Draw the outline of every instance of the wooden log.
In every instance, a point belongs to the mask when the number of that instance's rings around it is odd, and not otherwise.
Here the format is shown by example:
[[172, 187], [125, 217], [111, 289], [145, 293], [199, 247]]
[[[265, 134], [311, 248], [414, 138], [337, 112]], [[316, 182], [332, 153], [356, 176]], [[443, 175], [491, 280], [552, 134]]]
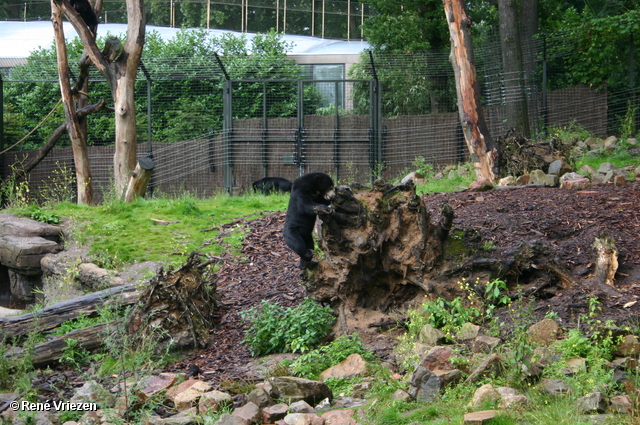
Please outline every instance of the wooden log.
[[154, 167], [154, 162], [150, 157], [146, 157], [139, 160], [135, 169], [132, 173], [124, 195], [124, 202], [132, 202], [137, 197], [144, 197], [148, 184], [150, 180], [152, 171]]
[[81, 314], [89, 316], [93, 314], [106, 302], [112, 302], [124, 306], [133, 304], [139, 300], [139, 293], [135, 285], [122, 285], [79, 297], [74, 299], [54, 304], [32, 313], [15, 316], [0, 318], [0, 338], [9, 338], [15, 336], [22, 336], [34, 331], [43, 331], [57, 327], [62, 322], [76, 318]]
[[[32, 362], [35, 367], [42, 367], [60, 359], [67, 345], [67, 340], [72, 339], [77, 340], [84, 349], [91, 351], [102, 346], [104, 342], [104, 333], [110, 323], [103, 323], [72, 331], [36, 345], [32, 353], [29, 353], [32, 359]], [[21, 357], [26, 354], [24, 348], [13, 348], [6, 353], [5, 357], [9, 358], [16, 357]]]

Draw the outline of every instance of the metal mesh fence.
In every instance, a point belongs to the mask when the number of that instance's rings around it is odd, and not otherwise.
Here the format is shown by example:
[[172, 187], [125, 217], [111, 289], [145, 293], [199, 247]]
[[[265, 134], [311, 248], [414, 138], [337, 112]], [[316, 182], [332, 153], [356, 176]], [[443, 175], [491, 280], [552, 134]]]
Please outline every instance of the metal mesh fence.
[[[146, 4], [147, 25], [166, 26], [177, 28], [214, 28], [245, 32], [265, 32], [272, 30], [289, 34], [305, 35], [347, 40], [362, 39], [361, 24], [374, 13], [370, 4], [357, 1], [344, 0], [180, 0], [148, 0]], [[0, 20], [20, 21], [37, 20], [49, 20], [51, 16], [50, 1], [37, 0], [21, 2], [10, 1], [5, 4], [0, 4]], [[127, 23], [125, 0], [104, 0], [100, 23]]]
[[[370, 148], [372, 122], [379, 126], [383, 178], [397, 178], [420, 156], [437, 166], [464, 161], [468, 153], [459, 129], [454, 79], [447, 51], [397, 55], [364, 53], [355, 66], [336, 61], [301, 65], [290, 59], [275, 59], [228, 55], [218, 61], [214, 56], [184, 55], [167, 58], [144, 57], [136, 88], [139, 155], [153, 154], [155, 167], [150, 188], [169, 195], [187, 190], [206, 197], [223, 188], [225, 166], [232, 167], [231, 183], [236, 192], [249, 189], [252, 181], [269, 175], [293, 179], [302, 172], [323, 171], [332, 174], [339, 181], [367, 181], [375, 171]], [[475, 56], [485, 119], [494, 138], [504, 135], [510, 126], [506, 120], [510, 100], [526, 100], [532, 136], [560, 127], [583, 128], [599, 137], [636, 131], [638, 89], [633, 86], [635, 65], [628, 45], [620, 47], [619, 65], [594, 86], [581, 85], [570, 76], [571, 65], [586, 61], [579, 48], [561, 35], [533, 40], [528, 46], [524, 71], [515, 76], [502, 73], [500, 46], [496, 40], [476, 47]], [[3, 80], [4, 147], [12, 145], [35, 127], [56, 104], [60, 98], [55, 63], [33, 58], [25, 69], [15, 68]], [[88, 117], [91, 167], [95, 186], [106, 192], [111, 185], [114, 131], [112, 113], [102, 112]], [[12, 163], [29, 161], [35, 151], [64, 120], [61, 107], [24, 143], [5, 155], [3, 175], [9, 175]], [[29, 178], [35, 191], [47, 184], [57, 167], [74, 167], [68, 140], [63, 139], [49, 157], [31, 172]], [[227, 77], [234, 82], [231, 117], [234, 144], [225, 157], [223, 88]], [[369, 81], [376, 78], [381, 82], [380, 116], [372, 120]], [[91, 100], [111, 98], [107, 85], [94, 70], [90, 86]], [[522, 83], [517, 92], [513, 92], [512, 80]]]

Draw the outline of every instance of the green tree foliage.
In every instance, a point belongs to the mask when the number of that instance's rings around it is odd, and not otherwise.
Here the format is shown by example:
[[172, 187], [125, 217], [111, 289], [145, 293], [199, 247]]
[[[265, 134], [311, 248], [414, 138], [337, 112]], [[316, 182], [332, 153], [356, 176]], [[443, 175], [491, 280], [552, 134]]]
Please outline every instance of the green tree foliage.
[[[205, 30], [182, 30], [173, 39], [165, 41], [155, 32], [148, 32], [142, 62], [151, 80], [152, 140], [174, 142], [222, 129], [223, 109], [222, 89], [225, 78], [215, 58], [216, 53], [220, 55], [231, 79], [295, 79], [300, 77], [300, 67], [285, 55], [292, 46], [275, 33], [259, 34], [249, 41], [245, 36], [238, 36], [228, 33], [215, 38]], [[60, 97], [54, 47], [33, 52], [25, 66], [13, 68], [10, 81], [5, 82], [5, 96], [7, 144], [14, 143], [34, 128], [56, 104]], [[263, 108], [263, 88], [260, 82], [246, 82], [234, 88], [234, 118], [240, 119], [261, 116]], [[268, 113], [270, 117], [295, 116], [297, 103], [295, 83], [268, 84]], [[111, 144], [114, 139], [113, 115], [107, 111], [88, 116], [89, 144]], [[64, 111], [60, 107], [21, 148], [37, 149], [64, 120]], [[142, 141], [146, 139], [147, 110], [146, 81], [141, 71], [136, 87], [137, 95], [138, 126]], [[89, 89], [91, 103], [104, 98], [109, 105], [112, 101], [108, 85], [100, 79], [94, 69]], [[312, 85], [305, 89], [305, 112], [312, 113], [321, 103], [320, 95]], [[82, 46], [77, 38], [69, 43], [70, 63], [77, 62], [82, 53]], [[104, 38], [98, 44], [104, 44]]]

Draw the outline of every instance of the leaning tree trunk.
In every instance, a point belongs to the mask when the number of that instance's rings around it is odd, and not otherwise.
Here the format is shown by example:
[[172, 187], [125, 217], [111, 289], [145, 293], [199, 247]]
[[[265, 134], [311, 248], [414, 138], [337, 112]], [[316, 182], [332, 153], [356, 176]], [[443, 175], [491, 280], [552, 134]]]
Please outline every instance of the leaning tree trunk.
[[92, 204], [92, 181], [88, 158], [85, 133], [82, 128], [76, 109], [70, 82], [65, 38], [62, 26], [62, 14], [58, 5], [53, 1], [51, 2], [52, 12], [52, 20], [54, 29], [60, 86], [67, 125], [67, 129], [71, 142], [74, 157], [77, 185], [77, 202], [80, 204]]
[[429, 282], [441, 259], [443, 245], [448, 235], [453, 218], [453, 210], [447, 205], [443, 205], [441, 221], [436, 224], [432, 223], [422, 198], [416, 195], [413, 183], [393, 187], [377, 183], [373, 189], [352, 189], [343, 185], [336, 189], [336, 197], [332, 203], [336, 213], [323, 216], [321, 247], [326, 256], [320, 260], [317, 269], [308, 273], [303, 283], [310, 297], [321, 302], [328, 302], [341, 313], [358, 308], [363, 308], [383, 311], [425, 294], [434, 291]]
[[472, 46], [470, 27], [471, 21], [466, 13], [463, 0], [444, 0], [444, 7], [450, 33], [451, 43], [451, 51], [450, 58], [455, 74], [459, 115], [464, 135], [474, 163], [478, 180], [486, 179], [493, 183], [495, 179], [494, 165], [497, 159], [498, 153], [483, 117]]

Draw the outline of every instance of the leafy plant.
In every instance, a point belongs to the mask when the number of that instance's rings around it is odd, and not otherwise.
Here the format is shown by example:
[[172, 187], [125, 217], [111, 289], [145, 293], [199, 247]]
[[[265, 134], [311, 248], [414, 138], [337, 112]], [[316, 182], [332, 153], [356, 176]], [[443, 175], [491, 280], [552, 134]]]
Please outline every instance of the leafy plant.
[[481, 317], [481, 313], [478, 308], [463, 304], [463, 297], [457, 297], [449, 302], [442, 298], [439, 298], [432, 302], [428, 302], [423, 305], [421, 310], [423, 315], [427, 318], [427, 322], [449, 334], [453, 334], [464, 324], [468, 322], [475, 322]]
[[82, 365], [89, 359], [90, 353], [80, 344], [78, 340], [71, 338], [65, 339], [65, 346], [63, 349], [63, 353], [59, 360], [61, 363], [74, 368], [78, 368]]
[[34, 205], [33, 205], [29, 207], [30, 212], [31, 210], [30, 218], [37, 221], [50, 224], [60, 224], [60, 216], [52, 210], [44, 209]]
[[489, 282], [488, 282], [485, 288], [484, 297], [486, 301], [489, 304], [486, 309], [485, 315], [490, 316], [494, 309], [497, 308], [507, 306], [511, 303], [511, 299], [508, 294], [508, 288], [505, 281], [499, 279], [495, 279]]
[[329, 344], [310, 351], [304, 354], [294, 361], [290, 366], [295, 374], [310, 379], [316, 379], [325, 370], [341, 362], [351, 355], [356, 353], [361, 355], [367, 361], [372, 361], [374, 358], [374, 354], [365, 348], [360, 338], [356, 333], [349, 335], [344, 335], [337, 338]]
[[264, 301], [259, 305], [241, 313], [242, 320], [249, 322], [243, 342], [247, 344], [253, 356], [257, 356], [274, 353], [285, 352], [306, 352], [319, 343], [323, 338], [327, 336], [335, 319], [333, 312], [330, 307], [323, 307], [308, 297], [296, 307], [286, 308], [268, 301]]

